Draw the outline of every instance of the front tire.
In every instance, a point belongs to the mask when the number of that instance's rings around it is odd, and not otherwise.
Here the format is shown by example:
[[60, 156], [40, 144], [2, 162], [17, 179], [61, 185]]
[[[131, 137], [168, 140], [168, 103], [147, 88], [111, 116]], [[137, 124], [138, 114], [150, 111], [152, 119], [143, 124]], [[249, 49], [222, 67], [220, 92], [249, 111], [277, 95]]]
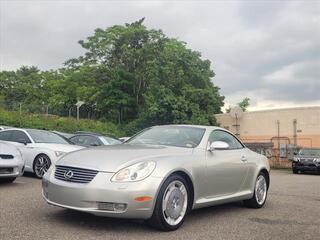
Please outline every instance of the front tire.
[[247, 200], [244, 201], [245, 206], [249, 207], [250, 208], [260, 208], [264, 206], [265, 202], [266, 202], [268, 189], [267, 180], [265, 173], [261, 172], [260, 172], [256, 180], [255, 184], [255, 188], [253, 196], [251, 199]]
[[15, 181], [16, 177], [12, 177], [8, 178], [0, 178], [0, 183], [11, 183]]
[[148, 220], [148, 224], [163, 231], [173, 231], [179, 228], [183, 223], [190, 207], [190, 190], [187, 181], [181, 176], [177, 174], [173, 174], [167, 178], [161, 187], [157, 198], [154, 210], [152, 217]]
[[49, 157], [47, 155], [43, 154], [39, 154], [35, 159], [34, 161], [33, 168], [34, 173], [37, 178], [41, 179], [46, 172], [47, 172], [51, 165], [51, 161]]

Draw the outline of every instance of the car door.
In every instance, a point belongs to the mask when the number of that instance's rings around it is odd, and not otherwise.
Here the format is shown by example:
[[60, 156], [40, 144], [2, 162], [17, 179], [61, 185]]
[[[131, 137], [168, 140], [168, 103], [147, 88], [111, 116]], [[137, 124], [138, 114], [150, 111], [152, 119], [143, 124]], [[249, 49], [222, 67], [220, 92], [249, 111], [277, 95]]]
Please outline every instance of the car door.
[[246, 156], [246, 149], [238, 139], [231, 134], [225, 131], [221, 130], [215, 130], [211, 132], [208, 141], [208, 146], [215, 141], [220, 141], [228, 143], [229, 147], [228, 149], [221, 150], [215, 149], [212, 151], [206, 151], [206, 177], [208, 188], [207, 196], [210, 198], [231, 195], [238, 192], [246, 177], [248, 169], [247, 161]]

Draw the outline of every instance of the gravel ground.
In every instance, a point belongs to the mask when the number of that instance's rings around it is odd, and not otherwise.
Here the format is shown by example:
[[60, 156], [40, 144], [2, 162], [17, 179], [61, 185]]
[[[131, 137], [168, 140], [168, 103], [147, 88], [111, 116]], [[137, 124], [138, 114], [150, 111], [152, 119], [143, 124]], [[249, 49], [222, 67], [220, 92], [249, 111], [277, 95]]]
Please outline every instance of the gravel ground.
[[183, 226], [175, 232], [164, 233], [147, 227], [143, 222], [104, 218], [62, 209], [47, 205], [41, 197], [41, 181], [30, 176], [18, 178], [13, 184], [0, 184], [0, 240], [23, 239], [107, 239], [199, 239], [274, 239], [294, 239], [313, 240], [320, 239], [320, 175], [294, 175], [288, 171], [272, 170], [271, 183], [267, 202], [264, 208], [258, 210], [245, 208], [241, 203], [236, 203], [202, 209], [194, 211], [188, 216]]

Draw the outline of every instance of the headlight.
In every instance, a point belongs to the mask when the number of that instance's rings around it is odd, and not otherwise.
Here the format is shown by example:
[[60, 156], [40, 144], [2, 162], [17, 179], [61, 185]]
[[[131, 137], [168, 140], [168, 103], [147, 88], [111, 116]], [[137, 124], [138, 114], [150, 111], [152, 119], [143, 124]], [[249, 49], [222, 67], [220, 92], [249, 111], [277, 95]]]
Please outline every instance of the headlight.
[[296, 157], [294, 157], [293, 160], [295, 162], [299, 162], [300, 160], [300, 158]]
[[314, 161], [316, 163], [320, 163], [320, 158], [315, 158]]
[[111, 179], [112, 182], [127, 182], [140, 181], [146, 178], [151, 175], [151, 174], [154, 170], [156, 166], [156, 163], [152, 161], [149, 161], [145, 162], [141, 162], [137, 163], [125, 168], [118, 171]]
[[55, 151], [55, 156], [58, 157], [59, 157], [63, 155], [67, 153], [65, 152], [59, 151]]

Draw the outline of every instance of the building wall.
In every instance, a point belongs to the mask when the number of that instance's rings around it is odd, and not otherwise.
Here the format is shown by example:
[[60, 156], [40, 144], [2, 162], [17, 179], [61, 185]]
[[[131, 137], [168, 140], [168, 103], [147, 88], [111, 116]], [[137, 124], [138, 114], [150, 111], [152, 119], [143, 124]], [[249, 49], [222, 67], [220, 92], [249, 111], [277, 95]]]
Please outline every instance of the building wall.
[[[278, 128], [279, 130], [279, 135], [281, 138], [280, 142], [294, 144], [296, 139], [297, 146], [306, 147], [320, 147], [320, 106], [318, 107], [307, 107], [269, 110], [250, 112], [244, 112], [238, 122], [238, 132], [242, 140], [246, 142], [267, 142], [272, 140], [272, 138], [278, 138]], [[236, 121], [228, 114], [217, 114], [216, 117], [220, 126], [228, 129], [234, 133], [236, 133]], [[294, 137], [295, 131], [294, 121], [296, 121], [296, 138]], [[275, 143], [279, 144], [278, 139]]]

